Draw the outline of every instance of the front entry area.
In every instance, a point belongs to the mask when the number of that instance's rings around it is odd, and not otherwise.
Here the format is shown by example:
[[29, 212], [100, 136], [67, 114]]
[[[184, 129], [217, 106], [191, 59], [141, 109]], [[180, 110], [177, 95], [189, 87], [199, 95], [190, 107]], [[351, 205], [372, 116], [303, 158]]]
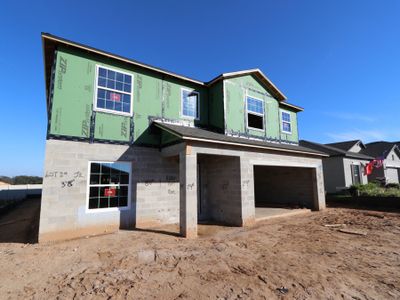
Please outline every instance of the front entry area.
[[207, 223], [236, 226], [242, 226], [241, 217], [241, 192], [240, 169], [240, 158], [231, 156], [215, 155], [199, 154], [197, 158], [197, 183], [198, 223]]
[[254, 165], [254, 189], [255, 211], [256, 219], [264, 219], [284, 215], [295, 214], [303, 212], [307, 212], [312, 209], [316, 209], [315, 204], [316, 190], [317, 188], [314, 174], [315, 168], [295, 167], [271, 166], [264, 166]]

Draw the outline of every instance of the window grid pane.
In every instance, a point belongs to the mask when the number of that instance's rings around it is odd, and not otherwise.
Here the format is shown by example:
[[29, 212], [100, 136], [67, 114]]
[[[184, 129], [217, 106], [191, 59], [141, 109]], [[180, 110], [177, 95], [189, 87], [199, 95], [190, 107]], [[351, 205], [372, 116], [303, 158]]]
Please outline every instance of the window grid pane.
[[249, 112], [253, 112], [259, 114], [264, 114], [264, 109], [263, 104], [264, 104], [262, 100], [255, 99], [250, 97], [247, 97], [247, 109]]
[[287, 122], [283, 122], [282, 127], [283, 131], [287, 132], [291, 132], [291, 124]]
[[131, 113], [131, 103], [132, 81], [132, 76], [115, 71], [111, 70], [101, 67], [99, 67], [98, 72], [98, 78], [97, 99], [96, 103], [98, 108], [105, 109], [118, 112], [127, 113]]
[[90, 171], [89, 200], [88, 208], [91, 209], [103, 208], [122, 207], [128, 207], [129, 176], [129, 172], [130, 168], [128, 163], [123, 163], [118, 162], [114, 163], [91, 163]]
[[290, 115], [289, 113], [283, 112], [282, 113], [282, 120], [286, 122], [291, 122]]
[[182, 92], [182, 112], [183, 116], [191, 117], [193, 118], [197, 118], [198, 116], [197, 112], [198, 108], [198, 95], [195, 93], [190, 91], [184, 90]]

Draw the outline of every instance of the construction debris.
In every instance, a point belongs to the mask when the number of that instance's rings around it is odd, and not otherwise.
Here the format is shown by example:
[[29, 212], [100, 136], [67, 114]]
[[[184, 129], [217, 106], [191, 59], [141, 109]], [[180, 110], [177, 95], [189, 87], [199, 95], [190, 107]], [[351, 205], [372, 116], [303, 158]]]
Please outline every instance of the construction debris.
[[277, 288], [277, 292], [278, 291], [283, 294], [287, 294], [289, 291], [289, 289], [285, 287], [281, 286], [283, 287]]
[[328, 227], [338, 227], [347, 226], [344, 224], [326, 224], [323, 226]]
[[366, 236], [367, 234], [367, 232], [363, 231], [356, 230], [344, 229], [340, 229], [339, 231], [343, 233], [358, 235]]

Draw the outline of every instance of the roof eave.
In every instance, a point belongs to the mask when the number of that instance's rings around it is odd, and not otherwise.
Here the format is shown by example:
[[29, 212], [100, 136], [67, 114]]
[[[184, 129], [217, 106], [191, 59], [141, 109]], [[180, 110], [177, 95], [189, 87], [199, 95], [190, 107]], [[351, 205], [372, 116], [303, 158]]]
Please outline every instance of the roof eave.
[[46, 100], [46, 105], [47, 113], [49, 113], [49, 105], [48, 101], [49, 101], [48, 89], [49, 87], [47, 85], [47, 77], [46, 60], [45, 41], [45, 37], [44, 39], [43, 32], [41, 36], [42, 46], [43, 63], [44, 73], [45, 90]]
[[189, 136], [182, 135], [172, 129], [164, 127], [162, 122], [154, 121], [153, 120], [153, 124], [154, 124], [159, 128], [168, 132], [183, 140], [187, 140], [203, 142], [222, 144], [244, 147], [253, 148], [263, 149], [268, 150], [280, 152], [286, 152], [302, 154], [310, 155], [320, 157], [328, 157], [330, 156], [326, 154], [321, 152], [317, 153], [318, 152], [311, 152], [294, 150], [288, 149], [268, 147], [269, 146], [254, 145], [243, 143], [238, 143], [226, 141], [220, 141], [211, 139], [191, 137]]
[[285, 106], [295, 110], [298, 112], [300, 112], [304, 111], [304, 108], [303, 108], [299, 106], [294, 105], [286, 102], [279, 102], [279, 105]]
[[48, 33], [42, 33], [42, 39], [46, 39], [74, 47], [94, 53], [111, 58], [146, 69], [152, 70], [156, 72], [171, 76], [186, 81], [201, 85], [205, 85], [205, 83], [201, 81], [171, 72], [146, 64], [137, 61], [121, 56], [105, 51], [72, 41], [56, 36], [52, 35]]

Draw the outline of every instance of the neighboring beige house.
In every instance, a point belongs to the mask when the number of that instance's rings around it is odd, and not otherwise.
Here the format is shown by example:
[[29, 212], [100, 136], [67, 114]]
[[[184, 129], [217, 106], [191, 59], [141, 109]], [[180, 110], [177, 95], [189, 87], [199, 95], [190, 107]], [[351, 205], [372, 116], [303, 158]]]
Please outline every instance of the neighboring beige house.
[[387, 183], [400, 183], [400, 153], [399, 142], [396, 143], [392, 142], [379, 141], [366, 144], [366, 148], [362, 149], [361, 153], [371, 156], [375, 158], [381, 157], [384, 159], [383, 168], [374, 169], [371, 175], [368, 176], [370, 181], [374, 180], [378, 180]]
[[325, 188], [327, 193], [334, 193], [349, 187], [353, 184], [367, 184], [369, 179], [364, 173], [363, 169], [366, 164], [375, 158], [362, 152], [367, 148], [360, 140], [348, 141], [338, 143], [322, 144], [309, 141], [301, 140], [299, 145], [323, 152], [324, 152], [330, 156], [323, 158], [323, 168]]

